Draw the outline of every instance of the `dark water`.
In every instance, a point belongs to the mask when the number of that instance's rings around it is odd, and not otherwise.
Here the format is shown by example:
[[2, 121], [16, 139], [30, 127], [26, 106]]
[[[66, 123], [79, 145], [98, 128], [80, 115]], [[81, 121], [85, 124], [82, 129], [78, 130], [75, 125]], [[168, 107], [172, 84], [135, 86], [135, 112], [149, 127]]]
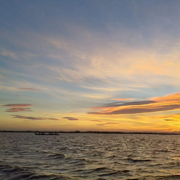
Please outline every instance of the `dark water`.
[[35, 179], [42, 180], [81, 180], [85, 179], [100, 180], [119, 180], [173, 180], [180, 179], [180, 136], [172, 135], [159, 135], [111, 134], [61, 134], [58, 136], [38, 136], [28, 133], [17, 134], [19, 133], [0, 133], [0, 180], [31, 180]]

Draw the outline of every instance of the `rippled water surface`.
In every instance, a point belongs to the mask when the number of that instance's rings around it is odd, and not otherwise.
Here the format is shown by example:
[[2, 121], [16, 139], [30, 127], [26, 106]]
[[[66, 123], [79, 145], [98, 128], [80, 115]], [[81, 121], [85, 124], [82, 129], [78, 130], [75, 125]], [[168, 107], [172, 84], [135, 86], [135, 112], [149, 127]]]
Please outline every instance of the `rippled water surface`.
[[111, 180], [115, 179], [130, 180], [173, 180], [180, 179], [180, 135], [172, 135], [122, 134], [83, 134], [63, 133], [58, 136], [38, 136], [31, 133], [0, 133], [0, 180], [28, 180], [32, 179], [45, 180], [66, 180], [70, 179], [75, 180], [89, 179], [100, 180]]

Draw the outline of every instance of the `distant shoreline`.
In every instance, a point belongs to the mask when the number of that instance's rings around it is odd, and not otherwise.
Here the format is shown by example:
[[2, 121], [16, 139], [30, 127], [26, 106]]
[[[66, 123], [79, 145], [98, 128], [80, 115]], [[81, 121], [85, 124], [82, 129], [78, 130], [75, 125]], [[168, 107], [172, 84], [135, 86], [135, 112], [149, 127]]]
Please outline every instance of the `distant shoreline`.
[[148, 134], [163, 135], [180, 135], [180, 132], [170, 132], [172, 133], [168, 132], [170, 133], [166, 132], [122, 132], [106, 131], [29, 131], [31, 130], [27, 131], [13, 131], [5, 130], [1, 130], [0, 133], [28, 133], [43, 132], [48, 132], [63, 133], [85, 133], [89, 134], [87, 133], [92, 134]]

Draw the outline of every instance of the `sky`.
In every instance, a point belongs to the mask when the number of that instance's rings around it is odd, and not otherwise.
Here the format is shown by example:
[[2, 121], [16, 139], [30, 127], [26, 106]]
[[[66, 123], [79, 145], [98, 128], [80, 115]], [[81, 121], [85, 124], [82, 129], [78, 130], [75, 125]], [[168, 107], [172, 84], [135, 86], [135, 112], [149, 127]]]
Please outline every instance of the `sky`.
[[180, 131], [180, 17], [180, 0], [174, 0], [93, 0], [89, 1], [83, 0], [13, 0], [9, 1], [1, 0], [0, 5], [0, 130], [43, 130], [66, 131], [137, 131], [160, 132], [171, 132]]

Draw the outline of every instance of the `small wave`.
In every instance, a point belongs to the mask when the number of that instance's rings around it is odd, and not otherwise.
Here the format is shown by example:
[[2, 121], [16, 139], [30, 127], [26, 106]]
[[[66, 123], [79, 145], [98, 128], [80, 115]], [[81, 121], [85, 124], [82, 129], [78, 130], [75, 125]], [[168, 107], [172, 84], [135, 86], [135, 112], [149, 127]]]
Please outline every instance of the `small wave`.
[[116, 155], [112, 155], [107, 158], [112, 159], [114, 159], [118, 157]]
[[165, 176], [158, 179], [160, 180], [179, 180], [180, 179], [180, 175], [169, 175], [171, 176]]
[[166, 176], [148, 176], [142, 177], [138, 179], [134, 178], [136, 179], [126, 179], [129, 180], [179, 180], [180, 179], [180, 175], [168, 175]]
[[69, 157], [65, 159], [68, 160], [66, 159], [71, 160], [67, 163], [72, 164], [84, 165], [88, 163], [91, 163], [92, 161], [86, 158], [81, 158], [75, 159], [71, 157]]
[[155, 150], [155, 152], [162, 152], [166, 153], [169, 152], [173, 152], [170, 150], [165, 149], [163, 150]]
[[128, 158], [124, 160], [127, 160], [133, 163], [137, 163], [146, 162], [150, 162], [152, 160], [148, 159], [139, 159]]
[[18, 166], [4, 165], [0, 165], [0, 170], [4, 173], [16, 173], [25, 171], [25, 168], [20, 167]]
[[95, 169], [94, 168], [93, 172], [105, 171], [110, 170], [108, 168], [104, 167], [100, 167]]
[[0, 172], [2, 172], [6, 177], [8, 174], [8, 180], [38, 180], [36, 179], [43, 180], [47, 179], [50, 180], [68, 180], [73, 179], [67, 176], [56, 174], [58, 175], [50, 174], [38, 174], [33, 171], [29, 169], [29, 171], [27, 168], [23, 168], [18, 166], [4, 165], [0, 164]]
[[1, 163], [0, 167], [0, 171], [6, 175], [11, 176], [12, 176], [11, 179], [12, 180], [28, 179], [30, 177], [34, 175], [34, 172], [32, 172], [27, 168], [19, 167], [19, 166], [3, 165]]
[[120, 174], [120, 175], [129, 173], [131, 171], [127, 170], [121, 170], [123, 171], [118, 171], [106, 173], [98, 175], [99, 177], [106, 176], [116, 175]]
[[65, 155], [63, 154], [55, 153], [57, 154], [52, 154], [48, 156], [49, 158], [58, 159], [64, 159], [65, 157]]
[[51, 175], [36, 175], [32, 176], [27, 180], [37, 180], [38, 179], [43, 180], [47, 179], [48, 180], [63, 180], [72, 179], [67, 177], [66, 177], [62, 175], [53, 175], [49, 174]]
[[58, 149], [64, 151], [62, 150], [66, 151], [70, 149], [67, 147], [62, 147]]
[[13, 173], [11, 174], [12, 176], [11, 180], [22, 180], [26, 179], [27, 180], [31, 179], [31, 177], [35, 174], [31, 172], [25, 172], [21, 173], [17, 174], [17, 175]]

